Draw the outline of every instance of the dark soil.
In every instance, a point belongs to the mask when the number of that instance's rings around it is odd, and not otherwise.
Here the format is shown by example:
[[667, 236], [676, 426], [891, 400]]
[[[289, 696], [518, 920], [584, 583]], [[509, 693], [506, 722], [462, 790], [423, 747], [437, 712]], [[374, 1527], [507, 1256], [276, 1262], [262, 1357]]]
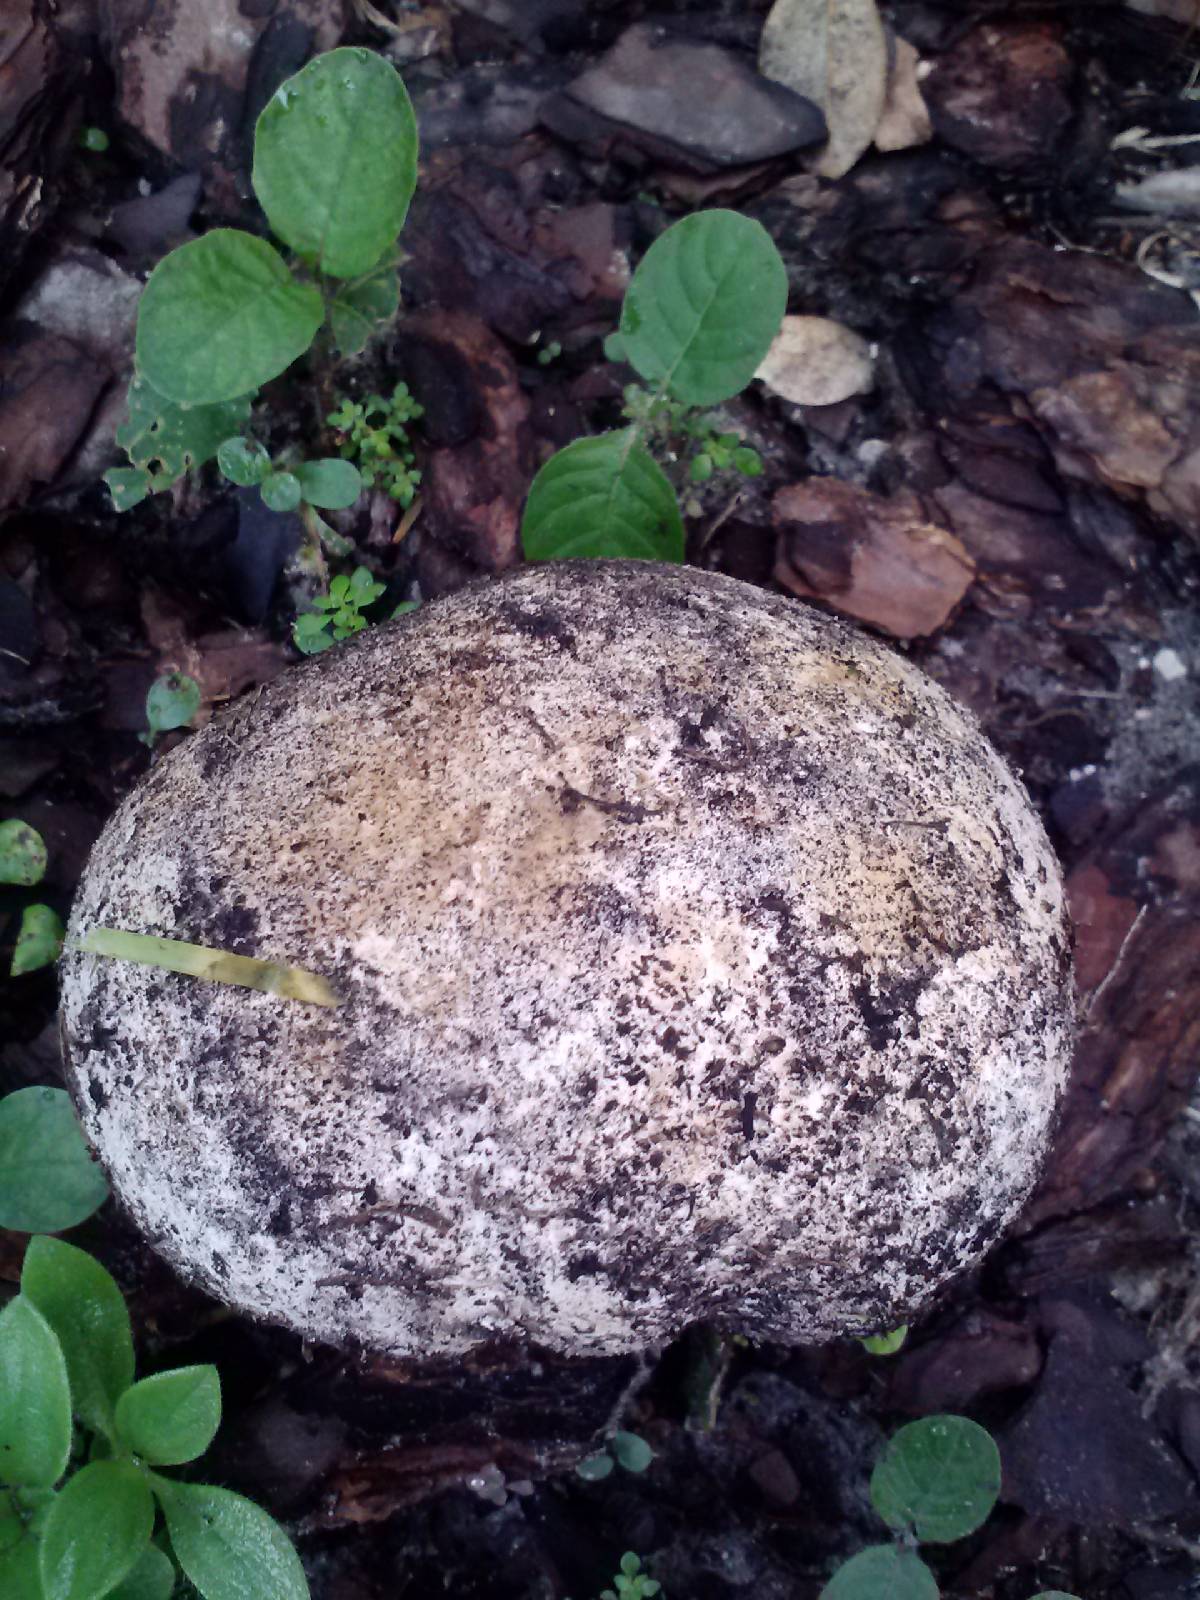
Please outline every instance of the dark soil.
[[[490, 1359], [471, 1371], [386, 1367], [243, 1322], [173, 1279], [110, 1206], [71, 1237], [101, 1255], [129, 1291], [145, 1367], [217, 1360], [227, 1416], [205, 1474], [259, 1498], [297, 1534], [318, 1600], [382, 1600], [433, 1593], [498, 1600], [589, 1600], [635, 1549], [674, 1600], [814, 1599], [836, 1561], [882, 1536], [865, 1491], [879, 1443], [903, 1420], [949, 1409], [992, 1428], [1005, 1461], [1001, 1507], [979, 1534], [931, 1555], [946, 1594], [1020, 1600], [1052, 1587], [1097, 1600], [1182, 1600], [1200, 1595], [1200, 917], [1200, 388], [1198, 171], [1200, 34], [1114, 1], [897, 0], [881, 9], [928, 64], [929, 143], [862, 158], [836, 182], [811, 176], [802, 117], [791, 149], [737, 152], [689, 106], [685, 43], [723, 51], [731, 85], [751, 97], [762, 0], [480, 0], [346, 9], [313, 1], [5, 1], [0, 85], [0, 814], [24, 817], [50, 845], [49, 897], [64, 912], [90, 845], [118, 797], [146, 771], [144, 695], [157, 674], [179, 668], [201, 682], [205, 715], [290, 667], [292, 618], [313, 584], [296, 559], [299, 528], [208, 473], [118, 518], [101, 483], [127, 383], [137, 288], [166, 248], [217, 222], [257, 226], [246, 177], [254, 114], [307, 55], [346, 39], [391, 53], [418, 102], [424, 138], [422, 185], [405, 235], [404, 306], [394, 330], [313, 393], [301, 372], [271, 386], [269, 443], [321, 446], [324, 399], [408, 382], [423, 405], [421, 511], [409, 527], [382, 495], [335, 519], [396, 600], [431, 597], [519, 561], [519, 506], [535, 468], [560, 443], [615, 422], [626, 373], [603, 360], [629, 266], [672, 218], [699, 204], [733, 204], [764, 222], [786, 257], [795, 312], [836, 318], [877, 346], [874, 389], [830, 405], [794, 405], [756, 385], [727, 412], [767, 462], [763, 478], [710, 483], [689, 505], [689, 559], [838, 611], [889, 636], [972, 708], [1031, 789], [1068, 873], [1084, 1019], [1072, 1087], [1045, 1180], [1010, 1239], [887, 1359], [848, 1341], [812, 1349], [733, 1348], [714, 1402], [712, 1341], [699, 1329], [650, 1365]], [[0, 1091], [59, 1080], [53, 974], [41, 972], [0, 990]], [[672, 47], [678, 115], [622, 124], [588, 106], [571, 87], [638, 23], [648, 84]], [[585, 1483], [572, 1468], [619, 1414], [657, 1453], [649, 1472]], [[24, 1238], [0, 1233], [0, 1279], [16, 1284]], [[1181, 174], [1168, 201], [1129, 189], [1166, 170]], [[0, 890], [0, 943], [12, 936], [22, 893]], [[110, 132], [106, 153], [79, 148], [85, 124]]]

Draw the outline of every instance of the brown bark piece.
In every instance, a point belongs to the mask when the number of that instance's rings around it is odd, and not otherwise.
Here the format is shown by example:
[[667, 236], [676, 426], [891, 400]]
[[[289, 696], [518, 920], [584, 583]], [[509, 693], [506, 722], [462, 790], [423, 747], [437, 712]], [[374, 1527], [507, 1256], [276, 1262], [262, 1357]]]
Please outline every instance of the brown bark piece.
[[0, 515], [24, 504], [35, 485], [50, 485], [79, 441], [109, 374], [77, 345], [59, 335], [42, 333], [28, 323], [10, 324], [0, 337]]
[[1051, 160], [1058, 140], [1073, 114], [1069, 89], [1074, 70], [1059, 28], [1048, 23], [986, 23], [970, 31], [960, 42], [937, 58], [923, 89], [935, 132], [948, 144], [983, 164], [1008, 170], [1040, 166]]
[[930, 634], [944, 624], [973, 582], [974, 562], [954, 535], [928, 519], [917, 496], [904, 490], [889, 499], [833, 478], [814, 478], [778, 491], [771, 505], [778, 536], [775, 579], [798, 596], [823, 600], [835, 609], [904, 639]]

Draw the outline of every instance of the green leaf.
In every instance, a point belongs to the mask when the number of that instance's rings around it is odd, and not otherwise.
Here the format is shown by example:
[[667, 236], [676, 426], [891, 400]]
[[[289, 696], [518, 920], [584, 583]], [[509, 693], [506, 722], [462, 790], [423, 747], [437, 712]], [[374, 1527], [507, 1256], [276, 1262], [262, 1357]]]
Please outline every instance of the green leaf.
[[868, 1353], [879, 1356], [886, 1356], [896, 1353], [906, 1341], [908, 1330], [907, 1325], [902, 1325], [887, 1333], [863, 1337], [860, 1342]]
[[24, 908], [16, 939], [10, 970], [12, 977], [21, 976], [54, 963], [61, 952], [65, 931], [61, 918], [49, 905], [35, 903]]
[[68, 1482], [55, 1501], [41, 1535], [39, 1565], [46, 1600], [99, 1600], [128, 1575], [149, 1545], [155, 1516], [154, 1501], [144, 1473], [129, 1461], [99, 1461], [82, 1467]]
[[244, 396], [280, 374], [309, 347], [324, 317], [321, 296], [315, 285], [298, 283], [277, 251], [265, 241], [238, 230], [216, 229], [168, 254], [151, 273], [139, 305], [136, 336], [136, 361], [152, 386], [170, 400], [184, 404], [208, 405]]
[[10, 884], [30, 887], [40, 882], [46, 871], [48, 855], [44, 841], [39, 833], [27, 824], [17, 819], [11, 819], [0, 823], [0, 884]]
[[194, 679], [184, 673], [172, 672], [157, 679], [147, 694], [146, 713], [150, 735], [155, 735], [189, 725], [199, 709], [202, 697], [199, 685]]
[[64, 1353], [49, 1322], [24, 1294], [19, 1294], [0, 1313], [0, 1482], [31, 1488], [51, 1488], [66, 1468], [71, 1444], [71, 1396]]
[[998, 1497], [1002, 1475], [999, 1451], [987, 1431], [968, 1419], [951, 1414], [925, 1418], [902, 1427], [890, 1440], [871, 1477], [870, 1494], [874, 1507], [888, 1525], [900, 1531], [911, 1531], [921, 1543], [948, 1543], [967, 1536], [986, 1521]]
[[182, 1570], [206, 1600], [308, 1600], [309, 1590], [298, 1555], [283, 1530], [258, 1506], [231, 1491], [207, 1485], [177, 1483], [153, 1474], [152, 1486], [165, 1515], [172, 1547]]
[[302, 496], [299, 478], [291, 472], [285, 471], [270, 472], [263, 480], [259, 490], [264, 504], [273, 511], [283, 513], [294, 511], [300, 504]]
[[626, 558], [682, 562], [686, 540], [673, 488], [630, 428], [575, 441], [551, 457], [535, 476], [526, 505], [521, 528], [524, 554], [531, 561], [573, 558]]
[[117, 1400], [116, 1429], [127, 1448], [153, 1465], [177, 1466], [195, 1459], [209, 1447], [221, 1418], [221, 1389], [216, 1366], [197, 1365], [158, 1374], [135, 1383]]
[[613, 1458], [607, 1453], [597, 1453], [578, 1462], [575, 1468], [576, 1475], [585, 1481], [591, 1482], [600, 1481], [608, 1477], [614, 1470]]
[[22, 1270], [21, 1289], [45, 1317], [60, 1341], [70, 1379], [73, 1410], [91, 1428], [113, 1438], [113, 1409], [119, 1397], [133, 1382], [135, 1363], [129, 1314], [120, 1291], [110, 1274], [90, 1255], [63, 1241], [39, 1236], [29, 1242]]
[[38, 1569], [39, 1546], [35, 1538], [27, 1536], [20, 1544], [0, 1554], [0, 1594], [7, 1600], [45, 1600]]
[[340, 48], [317, 57], [280, 87], [262, 112], [256, 125], [252, 185], [273, 230], [284, 242], [331, 276], [350, 279], [373, 270], [401, 230], [416, 183], [418, 135], [412, 106], [401, 77], [382, 56], [361, 48]]
[[338, 351], [345, 356], [355, 355], [363, 349], [375, 328], [395, 316], [399, 303], [399, 279], [390, 251], [381, 263], [370, 272], [343, 285], [330, 305], [329, 320]]
[[214, 405], [180, 406], [158, 393], [141, 373], [132, 380], [127, 396], [127, 420], [117, 428], [116, 440], [134, 464], [131, 468], [114, 468], [104, 475], [117, 511], [124, 511], [151, 493], [166, 490], [188, 471], [197, 468], [215, 456], [222, 441], [238, 430], [250, 416], [250, 400], [244, 397]]
[[128, 1575], [109, 1595], [108, 1600], [169, 1600], [175, 1587], [176, 1574], [174, 1566], [168, 1556], [154, 1545], [149, 1545]]
[[331, 648], [334, 642], [327, 628], [329, 618], [318, 612], [306, 612], [297, 617], [293, 624], [293, 640], [299, 650], [306, 655], [314, 655]]
[[626, 359], [645, 377], [689, 405], [713, 404], [737, 394], [749, 383], [779, 328], [787, 305], [787, 274], [778, 252], [762, 225], [735, 212], [717, 209], [697, 213], [674, 224], [647, 250], [626, 291], [620, 325]]
[[858, 1553], [839, 1568], [821, 1592], [818, 1600], [938, 1600], [939, 1590], [933, 1574], [915, 1552], [893, 1545], [871, 1547]]
[[338, 458], [324, 458], [301, 463], [293, 471], [299, 482], [302, 498], [310, 504], [322, 509], [342, 509], [351, 505], [357, 500], [362, 490], [362, 480], [358, 469], [349, 461]]
[[56, 1233], [81, 1223], [105, 1202], [109, 1193], [104, 1174], [91, 1156], [66, 1091], [47, 1087], [30, 1087], [14, 1092], [0, 1100], [0, 1227], [29, 1233]]
[[250, 487], [259, 485], [271, 470], [271, 458], [263, 446], [257, 441], [239, 436], [223, 440], [217, 451], [217, 461], [219, 470], [226, 479], [239, 486]]
[[619, 1431], [614, 1434], [611, 1445], [612, 1453], [618, 1463], [626, 1470], [633, 1473], [642, 1473], [648, 1469], [654, 1458], [654, 1452], [645, 1440], [638, 1435], [628, 1431]]

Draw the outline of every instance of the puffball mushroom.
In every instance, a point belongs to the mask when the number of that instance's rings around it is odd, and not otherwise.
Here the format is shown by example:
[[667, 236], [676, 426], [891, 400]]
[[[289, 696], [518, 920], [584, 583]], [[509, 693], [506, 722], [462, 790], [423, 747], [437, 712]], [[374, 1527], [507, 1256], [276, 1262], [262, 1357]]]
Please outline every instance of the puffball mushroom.
[[120, 1198], [161, 1253], [229, 1304], [317, 1339], [398, 1355], [449, 1355], [506, 1336], [577, 1356], [656, 1347], [696, 1320], [788, 1343], [905, 1322], [997, 1239], [1037, 1179], [1067, 1067], [1073, 1003], [1062, 885], [1054, 855], [1021, 786], [961, 706], [890, 649], [792, 601], [698, 570], [631, 562], [547, 564], [468, 588], [285, 675], [167, 755], [115, 813], [89, 860], [69, 933], [113, 926], [295, 963], [327, 976], [344, 1001], [335, 1011], [77, 952], [65, 958], [64, 1030], [79, 1111]]

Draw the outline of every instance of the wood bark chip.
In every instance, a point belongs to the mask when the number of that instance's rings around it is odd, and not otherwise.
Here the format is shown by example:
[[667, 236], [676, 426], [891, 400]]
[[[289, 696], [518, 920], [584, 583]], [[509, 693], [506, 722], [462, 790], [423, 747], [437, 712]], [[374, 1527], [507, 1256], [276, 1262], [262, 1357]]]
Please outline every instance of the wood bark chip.
[[870, 391], [874, 382], [874, 364], [870, 344], [846, 325], [821, 316], [787, 316], [755, 375], [774, 393], [796, 404], [819, 406], [834, 404], [855, 395]]
[[814, 168], [822, 177], [837, 179], [849, 171], [875, 138], [886, 101], [888, 77], [888, 41], [874, 0], [777, 0], [765, 23], [760, 45], [759, 67], [762, 74], [806, 96], [824, 110], [830, 137]]
[[885, 105], [874, 138], [875, 149], [885, 153], [905, 149], [928, 142], [932, 137], [932, 123], [920, 88], [919, 75], [921, 59], [915, 47], [906, 40], [897, 38], [892, 53]]

